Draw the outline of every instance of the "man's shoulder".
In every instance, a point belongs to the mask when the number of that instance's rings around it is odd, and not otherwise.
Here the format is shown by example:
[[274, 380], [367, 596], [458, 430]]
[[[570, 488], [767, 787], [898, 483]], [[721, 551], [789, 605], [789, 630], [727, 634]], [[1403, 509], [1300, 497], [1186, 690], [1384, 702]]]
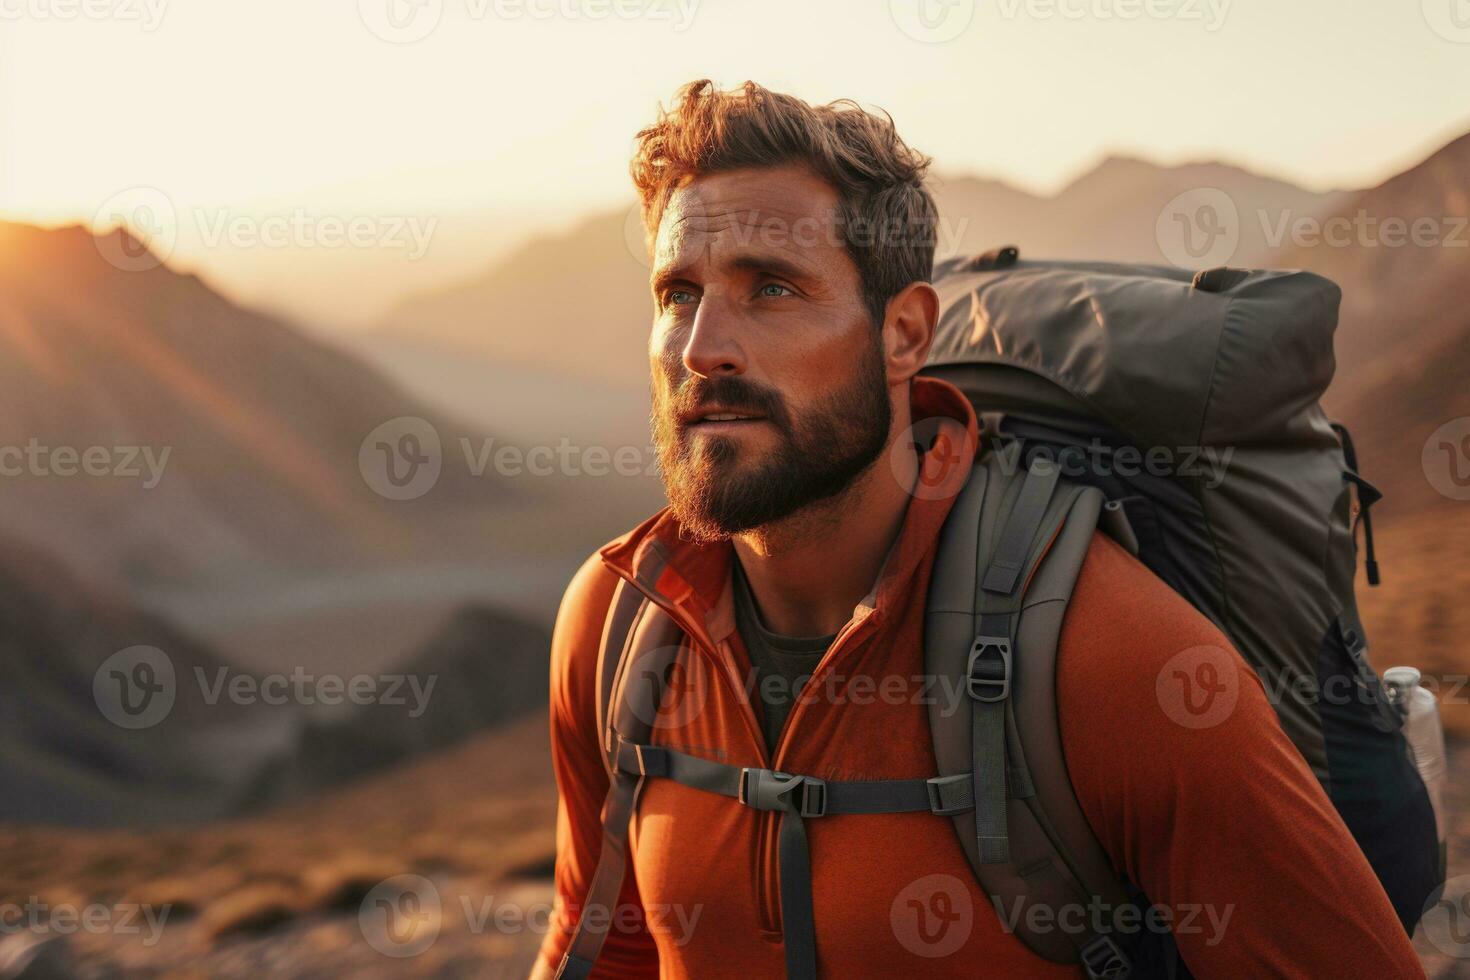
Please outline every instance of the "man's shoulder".
[[1102, 684], [1112, 692], [1121, 685], [1132, 690], [1145, 681], [1143, 696], [1152, 697], [1152, 681], [1177, 654], [1201, 646], [1218, 647], [1239, 659], [1231, 644], [1217, 626], [1127, 550], [1100, 531], [1091, 542], [1067, 608], [1058, 655], [1058, 685], [1062, 686], [1062, 675], [1084, 675], [1087, 687]]
[[591, 553], [581, 564], [573, 575], [564, 591], [558, 611], [557, 621], [559, 627], [565, 620], [578, 621], [591, 616], [600, 620], [608, 608], [619, 577], [604, 561], [602, 555], [603, 547]]
[[581, 565], [572, 577], [564, 593], [558, 610], [551, 648], [551, 694], [553, 706], [578, 714], [590, 706], [597, 657], [602, 638], [604, 623], [619, 577], [603, 560], [601, 548], [592, 553]]
[[1130, 771], [1135, 777], [1135, 791], [1145, 782], [1159, 788], [1182, 779], [1214, 779], [1200, 770], [1189, 775], [1181, 770], [1199, 767], [1221, 773], [1220, 754], [1264, 752], [1287, 743], [1262, 682], [1220, 628], [1119, 545], [1099, 533], [1091, 543], [1064, 620], [1057, 657], [1056, 692], [1060, 728], [1075, 789], [1091, 788], [1110, 796], [1116, 788], [1101, 784], [1102, 772]]

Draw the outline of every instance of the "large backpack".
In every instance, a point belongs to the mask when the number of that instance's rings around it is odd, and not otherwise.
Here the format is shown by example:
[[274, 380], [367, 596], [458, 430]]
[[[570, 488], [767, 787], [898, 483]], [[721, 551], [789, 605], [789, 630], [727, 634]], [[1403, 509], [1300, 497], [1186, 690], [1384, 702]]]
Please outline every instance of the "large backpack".
[[[926, 811], [952, 819], [978, 880], [997, 907], [1012, 910], [1016, 933], [1034, 952], [1098, 978], [1187, 975], [1168, 936], [1115, 926], [1119, 917], [1089, 916], [1082, 929], [1028, 928], [1060, 920], [1027, 909], [1146, 907], [1149, 899], [1114, 873], [1072, 790], [1062, 750], [1055, 695], [1055, 660], [1066, 604], [1095, 530], [1105, 530], [1219, 627], [1259, 675], [1286, 732], [1322, 783], [1410, 933], [1444, 872], [1442, 834], [1400, 728], [1402, 721], [1371, 665], [1354, 597], [1357, 523], [1363, 523], [1368, 582], [1377, 584], [1368, 509], [1380, 496], [1359, 474], [1348, 433], [1328, 420], [1317, 403], [1332, 376], [1338, 288], [1309, 273], [1027, 261], [1011, 246], [935, 268], [942, 313], [926, 372], [959, 386], [999, 438], [978, 459], [941, 532], [926, 608], [926, 673], [970, 693], [958, 704], [929, 707], [938, 774], [930, 779], [834, 783], [796, 774], [732, 767], [651, 744], [651, 728], [680, 639], [679, 627], [632, 584], [621, 581], [608, 613], [600, 656], [598, 718], [610, 780], [601, 857], [560, 976], [588, 977], [605, 933], [586, 910], [613, 907], [621, 887], [629, 822], [646, 779], [668, 778], [780, 813], [780, 887], [788, 976], [817, 976], [804, 820], [826, 814]], [[916, 435], [924, 449], [942, 431]]]

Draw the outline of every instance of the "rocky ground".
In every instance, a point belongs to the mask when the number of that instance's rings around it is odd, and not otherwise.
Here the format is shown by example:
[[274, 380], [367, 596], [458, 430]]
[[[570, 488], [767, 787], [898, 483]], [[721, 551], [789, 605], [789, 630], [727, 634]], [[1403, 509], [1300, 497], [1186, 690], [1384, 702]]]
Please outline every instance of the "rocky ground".
[[[0, 978], [255, 978], [266, 975], [309, 980], [343, 977], [525, 977], [543, 933], [550, 906], [554, 792], [549, 776], [544, 718], [538, 717], [479, 737], [426, 762], [389, 773], [323, 799], [251, 820], [189, 830], [82, 834], [58, 830], [0, 830]], [[1448, 900], [1421, 928], [1415, 940], [1428, 976], [1437, 980], [1470, 980], [1470, 739], [1460, 740], [1451, 749], [1453, 833]]]
[[222, 978], [451, 977], [523, 977], [530, 964], [549, 910], [554, 804], [544, 714], [476, 738], [423, 763], [405, 767], [318, 800], [263, 817], [194, 829], [79, 834], [59, 829], [0, 829], [0, 978]]

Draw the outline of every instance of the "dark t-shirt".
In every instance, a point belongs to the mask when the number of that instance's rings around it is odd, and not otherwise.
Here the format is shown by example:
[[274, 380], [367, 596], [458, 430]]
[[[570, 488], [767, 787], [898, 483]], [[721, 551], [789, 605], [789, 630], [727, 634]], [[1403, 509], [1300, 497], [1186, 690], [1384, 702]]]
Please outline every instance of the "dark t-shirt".
[[732, 568], [736, 624], [755, 671], [753, 696], [760, 702], [763, 731], [768, 749], [774, 751], [780, 732], [801, 689], [837, 635], [821, 637], [793, 637], [771, 632], [762, 622], [739, 561], [735, 560]]

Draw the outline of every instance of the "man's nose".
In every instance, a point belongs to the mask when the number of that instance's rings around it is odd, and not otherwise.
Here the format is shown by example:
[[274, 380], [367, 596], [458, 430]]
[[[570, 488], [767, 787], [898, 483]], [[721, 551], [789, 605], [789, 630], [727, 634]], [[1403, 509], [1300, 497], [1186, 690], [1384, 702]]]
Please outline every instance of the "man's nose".
[[683, 352], [683, 362], [686, 369], [693, 374], [708, 378], [743, 374], [747, 368], [746, 355], [740, 340], [738, 317], [718, 295], [711, 296], [707, 292], [698, 306]]

